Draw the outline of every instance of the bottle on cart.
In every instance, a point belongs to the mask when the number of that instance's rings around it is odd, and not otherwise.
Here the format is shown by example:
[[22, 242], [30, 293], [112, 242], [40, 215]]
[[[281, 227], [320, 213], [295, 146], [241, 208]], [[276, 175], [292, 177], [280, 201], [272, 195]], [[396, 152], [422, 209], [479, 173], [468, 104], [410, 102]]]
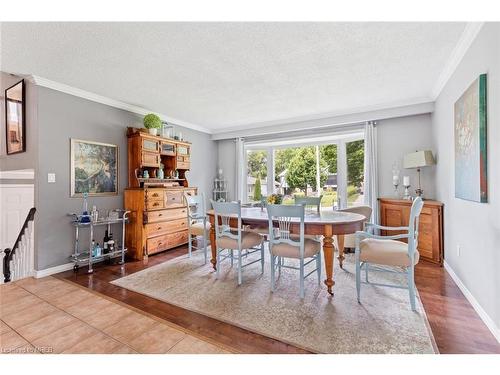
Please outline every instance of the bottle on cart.
[[92, 239], [90, 251], [93, 257], [95, 257], [95, 252], [96, 244], [94, 239]]
[[100, 246], [99, 247], [99, 243], [97, 243], [95, 247], [95, 252], [94, 256], [96, 257], [100, 257], [102, 254], [102, 250]]
[[115, 242], [113, 238], [113, 234], [111, 233], [109, 234], [108, 245], [108, 251], [110, 252], [114, 252], [115, 250]]
[[108, 229], [107, 231], [106, 229], [105, 234], [103, 241], [103, 254], [107, 254], [109, 251], [108, 244], [109, 238]]

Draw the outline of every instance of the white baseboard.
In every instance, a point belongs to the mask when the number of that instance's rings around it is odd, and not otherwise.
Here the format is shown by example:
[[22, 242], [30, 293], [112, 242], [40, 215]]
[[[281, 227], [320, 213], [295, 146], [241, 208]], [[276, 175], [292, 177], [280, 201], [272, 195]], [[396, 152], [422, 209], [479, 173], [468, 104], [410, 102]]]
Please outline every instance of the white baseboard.
[[42, 270], [36, 270], [34, 276], [36, 278], [41, 278], [55, 274], [69, 270], [73, 269], [74, 264], [72, 263], [68, 263], [66, 264], [65, 264], [49, 268]]
[[445, 260], [444, 267], [448, 273], [457, 285], [487, 327], [497, 340], [500, 344], [500, 330], [495, 323], [489, 316], [472, 294], [463, 283], [450, 266]]

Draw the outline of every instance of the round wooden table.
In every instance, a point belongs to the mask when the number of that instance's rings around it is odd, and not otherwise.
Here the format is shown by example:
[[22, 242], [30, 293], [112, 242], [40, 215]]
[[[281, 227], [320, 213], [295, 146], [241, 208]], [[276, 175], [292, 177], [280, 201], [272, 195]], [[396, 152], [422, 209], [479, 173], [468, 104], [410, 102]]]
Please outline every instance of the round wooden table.
[[[354, 233], [359, 230], [363, 230], [363, 226], [366, 218], [359, 214], [330, 210], [326, 210], [319, 212], [306, 210], [304, 222], [306, 235], [319, 235], [323, 236], [323, 248], [326, 279], [324, 282], [327, 287], [330, 294], [333, 295], [333, 286], [335, 283], [333, 279], [333, 259], [334, 245], [333, 236], [337, 236], [338, 241], [339, 253], [338, 259], [341, 267], [344, 259], [343, 252], [344, 235]], [[242, 225], [246, 225], [252, 228], [256, 228], [269, 229], [267, 209], [258, 207], [253, 208], [242, 207], [241, 212], [241, 217]], [[211, 225], [210, 233], [210, 237], [212, 256], [211, 262], [215, 270], [217, 266], [216, 261], [215, 218], [213, 210], [209, 210], [208, 214]], [[294, 226], [292, 223], [292, 233], [299, 234], [299, 220]], [[237, 227], [237, 216], [229, 224], [234, 227]]]

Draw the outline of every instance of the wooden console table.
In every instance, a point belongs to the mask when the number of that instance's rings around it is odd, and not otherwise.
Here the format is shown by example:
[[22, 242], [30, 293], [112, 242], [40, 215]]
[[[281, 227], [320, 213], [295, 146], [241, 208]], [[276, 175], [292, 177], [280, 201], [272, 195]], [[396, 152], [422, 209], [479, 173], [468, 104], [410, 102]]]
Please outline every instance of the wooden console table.
[[[419, 220], [418, 250], [422, 259], [441, 265], [443, 265], [444, 249], [443, 211], [444, 207], [443, 203], [432, 200], [424, 200], [424, 205]], [[412, 201], [406, 200], [386, 198], [379, 198], [381, 226], [407, 226], [409, 218]], [[383, 230], [382, 235], [393, 235], [398, 232], [393, 231], [385, 234]]]

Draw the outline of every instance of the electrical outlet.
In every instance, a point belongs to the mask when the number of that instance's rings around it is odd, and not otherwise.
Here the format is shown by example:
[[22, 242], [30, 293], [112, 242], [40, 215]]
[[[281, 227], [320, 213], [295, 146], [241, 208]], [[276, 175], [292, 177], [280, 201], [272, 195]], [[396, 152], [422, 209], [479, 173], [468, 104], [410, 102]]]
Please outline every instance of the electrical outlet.
[[460, 257], [461, 249], [460, 244], [457, 244], [457, 249], [456, 247], [457, 253], [457, 257]]
[[48, 173], [47, 178], [48, 183], [55, 183], [56, 181], [56, 174], [54, 173]]

